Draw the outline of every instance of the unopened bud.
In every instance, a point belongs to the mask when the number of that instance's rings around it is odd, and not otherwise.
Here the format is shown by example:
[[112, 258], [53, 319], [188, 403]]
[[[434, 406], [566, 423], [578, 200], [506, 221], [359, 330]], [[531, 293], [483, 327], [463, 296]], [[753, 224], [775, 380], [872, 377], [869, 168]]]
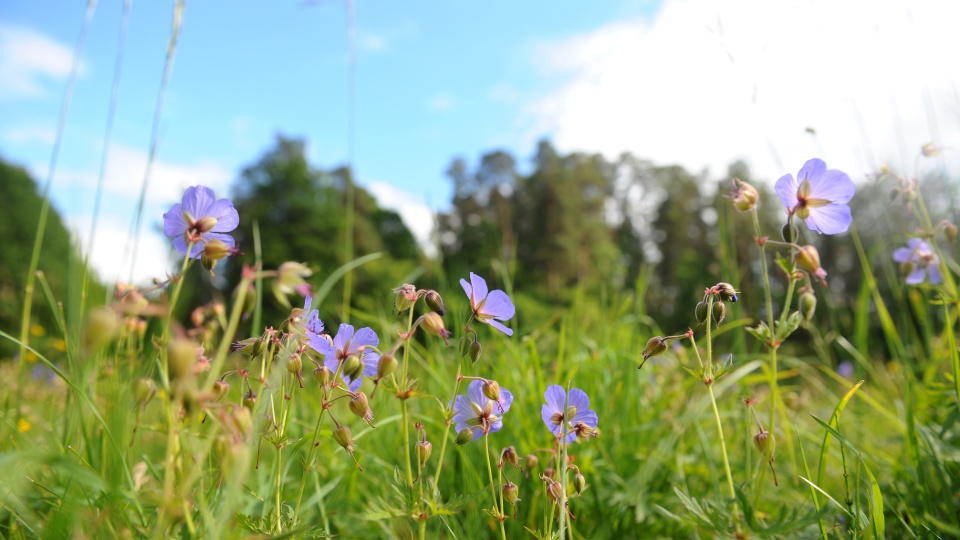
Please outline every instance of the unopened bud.
[[214, 268], [218, 262], [230, 254], [230, 249], [225, 243], [217, 239], [205, 242], [201, 256], [201, 262], [205, 269], [212, 273]]
[[958, 227], [952, 223], [948, 222], [944, 226], [944, 234], [947, 240], [951, 242], [955, 242], [957, 238], [958, 234]]
[[497, 381], [490, 380], [484, 382], [481, 387], [483, 395], [492, 400], [499, 403], [501, 398], [500, 386]]
[[732, 200], [735, 208], [741, 212], [749, 211], [754, 208], [759, 197], [757, 190], [754, 187], [738, 178], [734, 178], [732, 188], [729, 196]]
[[233, 350], [238, 350], [245, 355], [255, 357], [262, 354], [264, 345], [263, 340], [259, 337], [252, 337], [244, 340], [238, 341], [233, 344]]
[[573, 482], [574, 489], [578, 496], [580, 496], [584, 490], [586, 486], [586, 480], [584, 476], [579, 471], [574, 475]]
[[718, 300], [713, 303], [713, 309], [712, 313], [715, 323], [719, 326], [725, 316], [726, 308], [724, 302]]
[[563, 488], [560, 482], [551, 479], [547, 488], [548, 497], [557, 504], [560, 504], [563, 500], [564, 493], [563, 492]]
[[227, 426], [242, 436], [248, 435], [253, 430], [253, 421], [251, 411], [245, 407], [234, 407], [226, 418], [225, 422]]
[[794, 260], [799, 267], [813, 274], [816, 278], [825, 283], [825, 279], [827, 272], [820, 267], [820, 260], [818, 252], [812, 245], [805, 245], [798, 250], [794, 256]]
[[719, 292], [720, 299], [723, 301], [729, 301], [735, 303], [739, 300], [738, 299], [737, 292], [731, 284], [724, 282], [720, 282], [715, 287]]
[[83, 342], [86, 350], [90, 353], [96, 352], [113, 341], [120, 327], [120, 322], [116, 312], [111, 309], [104, 307], [92, 309], [88, 316], [84, 327]]
[[471, 429], [467, 427], [465, 427], [458, 432], [455, 441], [456, 446], [461, 446], [469, 442], [473, 439], [473, 433]]
[[519, 501], [519, 490], [517, 485], [509, 481], [501, 486], [501, 491], [504, 502], [512, 505]]
[[814, 316], [817, 303], [816, 296], [810, 291], [802, 293], [799, 299], [799, 309], [805, 320], [809, 322], [812, 318]]
[[705, 323], [709, 315], [708, 311], [709, 305], [707, 301], [701, 301], [696, 305], [695, 312], [695, 317], [698, 325], [701, 325]]
[[249, 410], [253, 409], [256, 403], [257, 399], [257, 394], [251, 390], [247, 390], [249, 391], [243, 396], [242, 401], [242, 405]]
[[423, 440], [417, 444], [416, 451], [419, 463], [422, 468], [427, 462], [429, 460], [432, 453], [432, 445], [429, 441]]
[[515, 467], [519, 467], [519, 458], [518, 454], [516, 450], [513, 446], [508, 446], [502, 450], [501, 455], [501, 462], [507, 463]]
[[452, 333], [446, 329], [442, 317], [436, 312], [429, 312], [422, 316], [421, 326], [429, 333], [436, 336], [441, 337], [446, 341]]
[[910, 259], [900, 264], [900, 270], [902, 275], [908, 275], [912, 273], [915, 268], [914, 264]]
[[556, 471], [554, 468], [550, 467], [546, 467], [545, 469], [544, 467], [542, 474], [543, 476], [552, 479], [550, 480], [554, 480], [556, 476]]
[[147, 378], [138, 378], [134, 384], [134, 395], [136, 402], [141, 408], [145, 408], [155, 395], [157, 391], [157, 387], [153, 379]]
[[167, 349], [168, 357], [168, 368], [171, 379], [178, 379], [187, 377], [193, 375], [193, 368], [197, 359], [197, 351], [198, 349], [197, 344], [189, 340], [174, 340], [169, 344]]
[[314, 378], [321, 386], [326, 387], [330, 382], [332, 375], [331, 371], [324, 365], [319, 365], [313, 372]]
[[398, 362], [394, 355], [388, 353], [381, 356], [378, 362], [377, 373], [377, 379], [382, 379], [392, 374], [398, 368]]
[[769, 459], [771, 458], [774, 452], [776, 444], [775, 443], [775, 439], [772, 433], [766, 431], [761, 428], [761, 431], [754, 436], [754, 444], [758, 451], [765, 457]]
[[536, 469], [539, 463], [539, 460], [537, 456], [533, 454], [529, 454], [525, 456], [524, 461], [526, 467], [528, 471], [532, 471], [532, 470]]
[[781, 234], [784, 242], [791, 243], [795, 243], [799, 235], [799, 229], [791, 223], [785, 224], [781, 230]]
[[313, 272], [306, 264], [294, 261], [286, 261], [277, 268], [276, 277], [272, 288], [275, 296], [285, 307], [289, 307], [289, 303], [285, 297], [305, 288], [309, 290], [309, 286], [305, 279], [311, 277]]
[[647, 360], [651, 357], [659, 355], [667, 350], [667, 342], [663, 337], [655, 336], [648, 341], [642, 353], [645, 362]]
[[442, 316], [445, 314], [445, 307], [442, 298], [439, 293], [433, 290], [427, 290], [424, 296], [425, 303], [432, 311]]
[[482, 352], [482, 347], [479, 341], [472, 341], [468, 351], [468, 355], [472, 363], [476, 363], [480, 359]]
[[372, 427], [376, 427], [372, 425], [373, 418], [373, 414], [369, 406], [368, 399], [364, 392], [358, 391], [350, 398], [349, 407], [352, 412]]
[[341, 424], [334, 429], [332, 435], [333, 439], [343, 448], [351, 452], [353, 448], [353, 443], [352, 434], [348, 426]]
[[362, 373], [363, 368], [363, 364], [359, 357], [355, 354], [351, 354], [343, 361], [342, 370], [342, 374], [348, 377], [352, 380], [359, 378]]
[[921, 147], [921, 152], [924, 157], [933, 157], [937, 155], [941, 152], [942, 148], [932, 142], [928, 142]]
[[411, 284], [404, 284], [393, 291], [396, 293], [395, 304], [395, 309], [397, 314], [401, 313], [411, 308], [415, 304], [417, 297], [416, 287]]
[[213, 384], [212, 390], [216, 400], [218, 401], [224, 397], [228, 394], [230, 389], [230, 385], [227, 381], [222, 379], [217, 379]]
[[298, 374], [302, 372], [302, 360], [300, 354], [295, 354], [291, 356], [286, 365], [287, 371], [292, 374]]

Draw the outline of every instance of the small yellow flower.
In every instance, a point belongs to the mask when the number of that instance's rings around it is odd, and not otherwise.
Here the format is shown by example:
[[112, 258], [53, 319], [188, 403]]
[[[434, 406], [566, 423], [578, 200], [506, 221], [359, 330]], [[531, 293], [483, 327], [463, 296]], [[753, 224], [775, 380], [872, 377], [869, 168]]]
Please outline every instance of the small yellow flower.
[[38, 358], [36, 354], [35, 353], [31, 351], [27, 351], [25, 355], [25, 359], [28, 363], [32, 363], [36, 362]]
[[25, 433], [29, 431], [32, 427], [30, 423], [25, 419], [22, 418], [18, 420], [17, 428], [20, 433]]
[[51, 341], [53, 349], [59, 352], [66, 352], [66, 344], [64, 340], [58, 338]]
[[30, 333], [35, 337], [40, 337], [44, 336], [46, 332], [44, 327], [38, 324], [33, 324], [30, 329]]

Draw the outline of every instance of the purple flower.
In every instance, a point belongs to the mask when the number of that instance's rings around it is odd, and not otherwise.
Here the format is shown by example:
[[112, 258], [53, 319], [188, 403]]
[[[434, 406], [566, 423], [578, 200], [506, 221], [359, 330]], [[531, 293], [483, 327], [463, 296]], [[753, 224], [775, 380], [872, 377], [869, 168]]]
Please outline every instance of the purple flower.
[[823, 234], [837, 234], [847, 231], [852, 222], [851, 210], [847, 204], [852, 198], [856, 189], [854, 184], [847, 174], [838, 170], [827, 170], [825, 162], [819, 159], [808, 160], [798, 173], [796, 181], [790, 173], [782, 177], [775, 183], [775, 190], [789, 213], [804, 220], [808, 228]]
[[483, 381], [473, 379], [467, 387], [467, 396], [457, 395], [453, 407], [454, 413], [453, 420], [457, 423], [455, 427], [458, 432], [465, 428], [469, 428], [473, 434], [474, 441], [482, 435], [499, 431], [502, 427], [502, 416], [508, 412], [513, 401], [513, 394], [506, 389], [500, 388], [500, 400], [495, 402], [482, 393]]
[[[335, 373], [341, 362], [345, 361], [349, 356], [359, 354], [363, 365], [362, 376], [371, 377], [376, 375], [380, 355], [371, 349], [367, 348], [360, 352], [361, 347], [376, 347], [379, 343], [378, 337], [372, 329], [365, 327], [355, 332], [353, 326], [348, 324], [341, 324], [332, 344], [327, 336], [317, 333], [309, 332], [312, 316], [308, 321], [308, 342], [310, 346], [324, 357], [324, 364], [330, 371]], [[355, 392], [362, 385], [362, 377], [352, 378], [341, 371], [341, 377], [347, 385], [350, 391]]]
[[303, 311], [306, 314], [304, 327], [306, 330], [308, 336], [316, 336], [323, 333], [325, 328], [323, 323], [319, 317], [319, 312], [316, 308], [311, 310], [312, 304], [312, 295], [306, 295]]
[[481, 322], [491, 325], [509, 336], [513, 336], [513, 330], [499, 322], [511, 319], [515, 313], [515, 309], [508, 295], [501, 290], [488, 291], [486, 280], [471, 272], [469, 284], [464, 278], [460, 280], [461, 286], [470, 300], [471, 309], [475, 317]]
[[893, 254], [893, 259], [905, 267], [908, 274], [905, 281], [910, 285], [920, 284], [928, 278], [931, 284], [938, 284], [942, 282], [942, 278], [939, 267], [939, 258], [925, 241], [919, 238], [911, 238], [907, 240], [908, 247], [896, 249]]
[[203, 244], [215, 240], [221, 241], [229, 250], [235, 246], [235, 241], [230, 235], [222, 234], [233, 230], [239, 225], [239, 216], [231, 201], [225, 198], [216, 199], [213, 190], [204, 186], [193, 186], [185, 191], [181, 203], [175, 204], [164, 216], [164, 234], [172, 239], [174, 247], [182, 254], [186, 255], [188, 244], [194, 242], [190, 256], [195, 259], [200, 258], [203, 251]]
[[[577, 388], [571, 388], [568, 401], [566, 398], [566, 393], [563, 387], [558, 385], [552, 385], [543, 393], [546, 401], [541, 410], [542, 418], [547, 427], [557, 438], [561, 437], [564, 424], [566, 422], [567, 437], [566, 442], [571, 442], [579, 436], [584, 437], [593, 435], [598, 423], [598, 417], [595, 411], [589, 409], [590, 400], [586, 393]], [[563, 409], [566, 400], [567, 410]]]

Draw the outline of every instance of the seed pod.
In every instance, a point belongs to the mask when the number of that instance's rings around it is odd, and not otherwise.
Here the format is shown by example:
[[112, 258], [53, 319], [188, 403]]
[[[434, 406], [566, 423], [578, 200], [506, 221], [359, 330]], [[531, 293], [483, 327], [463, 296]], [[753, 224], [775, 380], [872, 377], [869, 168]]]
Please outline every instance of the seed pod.
[[776, 446], [774, 437], [772, 433], [766, 431], [761, 428], [761, 431], [754, 436], [754, 444], [758, 451], [768, 459], [772, 457]]
[[951, 242], [955, 242], [957, 238], [958, 234], [958, 227], [952, 223], [948, 222], [944, 226], [944, 234], [947, 240]]
[[659, 355], [667, 350], [666, 340], [663, 337], [655, 336], [648, 341], [642, 353], [644, 360], [645, 361], [651, 357]]
[[799, 229], [791, 223], [785, 224], [781, 230], [781, 234], [784, 242], [791, 243], [795, 243], [799, 235]]
[[547, 487], [547, 493], [551, 500], [553, 500], [556, 504], [560, 504], [562, 502], [564, 493], [563, 492], [563, 488], [561, 483], [557, 481], [551, 480]]
[[395, 308], [397, 315], [408, 309], [412, 308], [417, 299], [416, 287], [411, 284], [405, 284], [393, 291], [396, 293], [395, 304]]
[[726, 309], [723, 302], [719, 300], [713, 303], [713, 312], [712, 312], [715, 323], [719, 326], [724, 318]]
[[257, 398], [257, 394], [251, 390], [247, 390], [249, 391], [243, 396], [242, 401], [242, 405], [249, 410], [253, 411], [252, 410], [256, 404]]
[[383, 355], [382, 354], [378, 363], [377, 374], [377, 379], [382, 379], [392, 374], [398, 368], [398, 362], [394, 355], [388, 353]]
[[341, 424], [335, 428], [332, 434], [333, 439], [342, 447], [351, 453], [353, 449], [353, 443], [352, 434], [348, 426]]
[[705, 301], [701, 301], [696, 305], [695, 312], [695, 318], [698, 325], [702, 325], [707, 319], [708, 315], [708, 308], [709, 304]]
[[224, 397], [229, 393], [230, 385], [226, 380], [220, 379], [214, 382], [212, 390], [216, 400], [218, 401]]
[[302, 360], [300, 354], [294, 354], [288, 361], [286, 365], [287, 371], [292, 374], [297, 374], [302, 372]]
[[473, 341], [470, 345], [468, 355], [471, 360], [471, 362], [475, 364], [480, 358], [482, 353], [482, 349], [481, 345], [479, 341]]
[[524, 459], [525, 464], [528, 471], [532, 471], [532, 470], [536, 469], [539, 463], [539, 460], [537, 456], [533, 454], [528, 454]]
[[315, 379], [322, 387], [326, 387], [330, 382], [332, 376], [332, 372], [324, 365], [318, 365], [318, 367], [314, 369], [313, 374]]
[[502, 450], [501, 455], [501, 462], [507, 463], [515, 467], [519, 467], [519, 458], [518, 454], [513, 446], [508, 446]]
[[542, 476], [549, 478], [554, 481], [556, 477], [556, 470], [551, 467], [547, 467], [543, 469]]

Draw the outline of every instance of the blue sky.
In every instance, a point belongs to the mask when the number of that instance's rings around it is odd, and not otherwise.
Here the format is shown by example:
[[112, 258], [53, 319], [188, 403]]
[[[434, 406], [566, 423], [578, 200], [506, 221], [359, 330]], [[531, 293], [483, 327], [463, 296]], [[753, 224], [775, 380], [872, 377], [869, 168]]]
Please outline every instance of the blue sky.
[[[947, 21], [958, 19], [958, 7], [941, 2], [798, 1], [794, 2], [668, 0], [604, 2], [354, 2], [356, 61], [356, 126], [354, 164], [359, 179], [388, 206], [397, 208], [422, 239], [428, 234], [430, 208], [445, 208], [451, 192], [443, 172], [455, 155], [474, 163], [483, 152], [504, 147], [526, 165], [538, 138], [549, 137], [563, 150], [598, 151], [613, 157], [625, 149], [660, 163], [675, 163], [720, 174], [732, 159], [747, 159], [761, 177], [772, 180], [816, 155], [860, 178], [883, 162], [911, 168], [917, 148], [928, 141], [960, 147], [960, 69], [953, 56], [960, 43]], [[162, 213], [186, 186], [204, 182], [225, 195], [239, 170], [270, 148], [277, 133], [306, 138], [312, 164], [326, 168], [348, 162], [348, 33], [345, 1], [320, 0], [297, 2], [188, 1], [160, 127], [161, 138], [148, 196], [144, 243], [134, 274], [139, 278], [162, 274], [167, 245], [155, 231]], [[45, 178], [62, 95], [86, 3], [9, 0], [0, 7], [0, 154]], [[171, 25], [173, 2], [133, 2], [107, 173], [107, 190], [93, 259], [109, 278], [116, 267], [144, 171], [151, 126]], [[95, 10], [54, 179], [54, 202], [85, 237], [99, 163], [120, 26], [121, 0], [100, 0]], [[819, 139], [813, 139], [804, 128], [815, 127]]]

